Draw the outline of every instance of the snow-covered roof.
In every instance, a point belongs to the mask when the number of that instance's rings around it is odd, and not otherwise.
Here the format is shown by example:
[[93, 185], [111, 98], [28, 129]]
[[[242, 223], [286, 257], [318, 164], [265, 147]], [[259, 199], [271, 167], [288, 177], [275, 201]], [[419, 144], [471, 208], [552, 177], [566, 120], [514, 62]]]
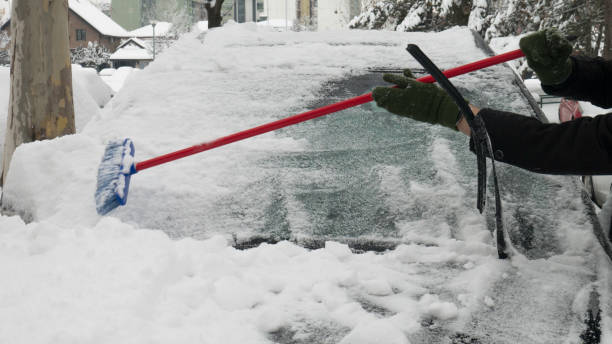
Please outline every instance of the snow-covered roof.
[[133, 45], [128, 45], [119, 49], [114, 53], [110, 56], [110, 60], [153, 60], [153, 56], [147, 49], [143, 48]]
[[[146, 26], [139, 28], [129, 32], [129, 35], [133, 37], [153, 37], [153, 27], [151, 24]], [[155, 27], [155, 36], [159, 37], [163, 37], [167, 36], [169, 32], [172, 27], [172, 23], [166, 22], [158, 22]]]
[[101, 11], [87, 0], [69, 0], [69, 8], [91, 25], [102, 34], [107, 36], [122, 37], [126, 37], [130, 36], [126, 30]]
[[139, 39], [135, 37], [132, 37], [123, 42], [118, 46], [118, 49], [122, 48], [128, 45], [130, 45], [130, 43], [133, 43], [142, 48], [145, 49], [149, 47], [149, 43], [148, 45], [144, 40]]
[[[119, 37], [131, 37], [126, 30], [101, 11], [87, 0], [69, 0], [69, 8], [76, 14], [102, 34], [106, 36]], [[4, 27], [10, 20], [10, 10], [2, 19]]]

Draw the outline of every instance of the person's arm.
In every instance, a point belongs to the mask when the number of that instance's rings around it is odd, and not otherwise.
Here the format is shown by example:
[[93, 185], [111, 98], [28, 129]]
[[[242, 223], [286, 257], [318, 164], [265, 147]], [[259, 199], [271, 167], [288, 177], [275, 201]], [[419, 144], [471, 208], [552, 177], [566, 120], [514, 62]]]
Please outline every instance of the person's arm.
[[[496, 160], [529, 170], [537, 173], [583, 175], [612, 174], [612, 114], [602, 115], [593, 118], [586, 117], [559, 124], [545, 124], [534, 118], [485, 108], [476, 113], [484, 120], [491, 141], [494, 154]], [[458, 126], [462, 133], [461, 127], [468, 124], [459, 122]], [[473, 151], [472, 142], [469, 143]]]

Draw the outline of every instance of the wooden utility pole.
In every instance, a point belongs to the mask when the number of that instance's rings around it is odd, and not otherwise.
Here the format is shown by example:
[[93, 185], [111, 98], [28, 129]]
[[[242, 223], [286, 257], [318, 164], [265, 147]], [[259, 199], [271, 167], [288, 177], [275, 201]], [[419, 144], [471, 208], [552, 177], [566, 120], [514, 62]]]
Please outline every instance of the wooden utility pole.
[[204, 5], [207, 13], [208, 23], [208, 28], [220, 27], [223, 19], [221, 11], [224, 0], [219, 0], [213, 1], [209, 0], [205, 0]]
[[13, 0], [11, 12], [11, 87], [2, 168], [2, 184], [5, 182], [13, 153], [20, 144], [38, 140], [51, 139], [63, 135], [75, 133], [75, 123], [69, 43], [68, 0]]

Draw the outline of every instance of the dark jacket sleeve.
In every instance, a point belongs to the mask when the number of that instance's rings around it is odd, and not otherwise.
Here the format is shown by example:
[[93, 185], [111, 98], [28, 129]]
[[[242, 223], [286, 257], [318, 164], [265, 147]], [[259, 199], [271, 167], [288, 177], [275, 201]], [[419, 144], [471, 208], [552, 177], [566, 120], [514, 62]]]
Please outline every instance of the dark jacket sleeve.
[[[488, 109], [482, 109], [478, 115], [482, 116], [491, 140], [496, 160], [520, 167], [534, 172], [552, 174], [592, 175], [599, 174], [612, 174], [612, 114], [602, 115], [595, 117], [585, 117], [559, 124], [545, 124], [533, 118], [511, 113]], [[473, 141], [470, 145], [473, 151]]]
[[570, 98], [583, 101], [587, 101], [603, 108], [612, 108], [612, 61], [605, 60], [599, 57], [595, 58], [580, 56], [572, 56], [573, 66], [573, 71], [565, 82], [559, 85], [542, 85], [543, 90], [548, 94]]

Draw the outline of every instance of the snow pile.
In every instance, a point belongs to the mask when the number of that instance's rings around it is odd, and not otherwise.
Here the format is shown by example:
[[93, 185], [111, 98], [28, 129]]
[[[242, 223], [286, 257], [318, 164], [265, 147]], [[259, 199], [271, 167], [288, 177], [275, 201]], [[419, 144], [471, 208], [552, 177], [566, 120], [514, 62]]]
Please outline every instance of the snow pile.
[[[323, 249], [310, 251], [286, 242], [271, 246], [265, 245], [246, 251], [234, 250], [222, 236], [200, 241], [189, 239], [172, 241], [159, 231], [138, 230], [111, 217], [105, 218], [89, 228], [77, 226], [57, 227], [47, 223], [25, 224], [17, 217], [0, 217], [0, 274], [10, 277], [0, 290], [0, 319], [6, 327], [0, 333], [1, 342], [133, 342], [170, 341], [174, 343], [192, 343], [202, 339], [212, 343], [265, 343], [283, 330], [298, 338], [310, 335], [300, 324], [311, 326], [331, 324], [346, 334], [340, 343], [375, 343], [382, 338], [388, 343], [407, 343], [406, 334], [420, 330], [420, 317], [446, 321], [457, 319], [465, 305], [427, 291], [419, 272], [422, 261], [459, 264], [470, 262], [480, 267], [480, 277], [474, 280], [470, 269], [450, 281], [463, 296], [463, 300], [481, 298], [484, 291], [474, 287], [474, 282], [498, 274], [504, 264], [479, 253], [448, 257], [440, 254], [443, 249], [470, 251], [469, 245], [450, 242], [439, 248], [428, 248], [418, 245], [407, 245], [385, 254], [352, 254], [346, 246], [330, 243]], [[387, 309], [393, 316], [381, 318], [367, 311], [369, 304]], [[389, 290], [383, 293], [375, 285], [385, 285]]]
[[[77, 132], [80, 132], [85, 125], [93, 118], [100, 115], [100, 109], [106, 105], [111, 99], [113, 92], [97, 75], [94, 69], [88, 68], [84, 68], [78, 65], [72, 65], [73, 99], [75, 110], [75, 117]], [[3, 152], [2, 148], [4, 144], [4, 136], [8, 111], [10, 91], [10, 68], [6, 67], [0, 67], [0, 160]]]
[[98, 75], [95, 69], [91, 68], [84, 68], [78, 65], [72, 65], [73, 75], [73, 95], [75, 111], [75, 117], [77, 132], [80, 132], [91, 119], [100, 115], [100, 109], [104, 107], [110, 100], [113, 95], [113, 91]]
[[104, 82], [94, 68], [84, 68], [78, 65], [72, 65], [73, 77], [73, 82], [76, 84], [75, 88], [85, 90], [90, 97], [95, 101], [98, 107], [102, 108], [111, 100], [113, 93], [110, 87], [106, 84]]
[[103, 73], [104, 70], [100, 72], [100, 77], [115, 93], [119, 91], [123, 86], [130, 75], [137, 70], [132, 67], [121, 67], [117, 69], [111, 69]]

